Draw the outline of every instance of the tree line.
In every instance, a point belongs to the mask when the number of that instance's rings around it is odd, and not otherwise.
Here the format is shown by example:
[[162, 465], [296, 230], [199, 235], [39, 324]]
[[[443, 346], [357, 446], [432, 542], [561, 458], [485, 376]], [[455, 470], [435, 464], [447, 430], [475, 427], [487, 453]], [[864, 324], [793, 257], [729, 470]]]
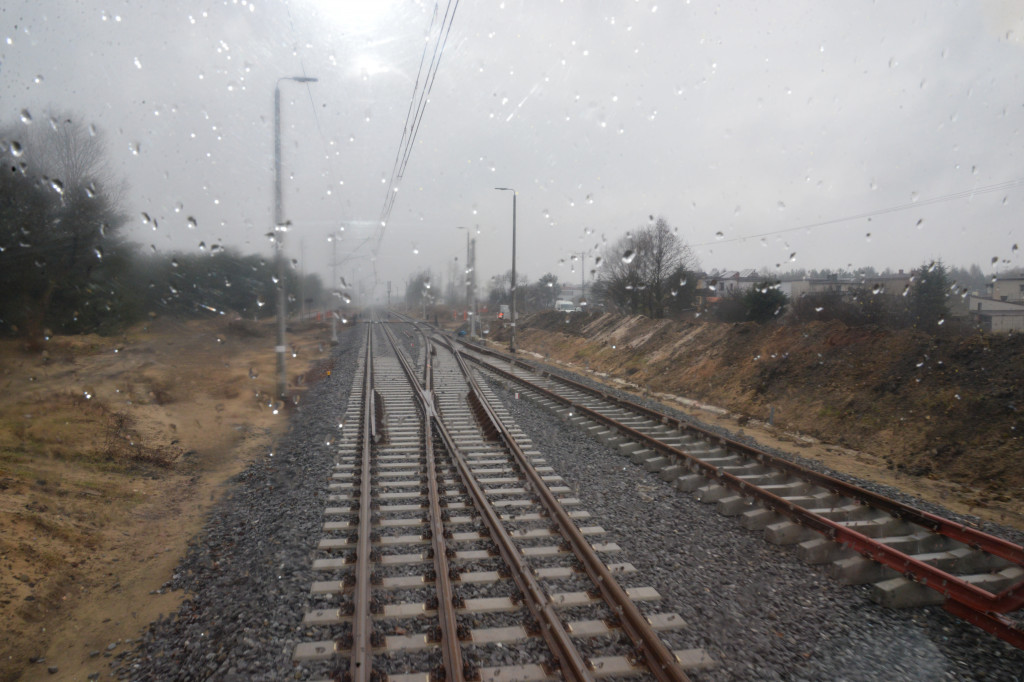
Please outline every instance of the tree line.
[[[48, 334], [113, 333], [148, 316], [162, 314], [185, 316], [227, 313], [259, 318], [275, 312], [276, 281], [274, 264], [256, 256], [216, 247], [196, 253], [145, 253], [123, 235], [127, 217], [122, 207], [128, 187], [114, 177], [106, 160], [102, 133], [68, 115], [51, 115], [25, 126], [0, 128], [0, 285], [4, 293], [0, 300], [0, 334], [23, 336], [34, 347]], [[286, 278], [288, 298], [294, 299], [301, 288], [308, 298], [320, 298], [323, 288], [318, 276], [310, 275], [302, 282], [292, 275]]]

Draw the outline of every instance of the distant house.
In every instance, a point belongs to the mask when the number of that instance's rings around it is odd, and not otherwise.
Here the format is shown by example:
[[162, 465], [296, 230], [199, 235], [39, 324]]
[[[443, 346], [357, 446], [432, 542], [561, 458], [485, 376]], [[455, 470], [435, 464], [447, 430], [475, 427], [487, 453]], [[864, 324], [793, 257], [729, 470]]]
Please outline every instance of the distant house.
[[[1017, 302], [1001, 299], [971, 296], [968, 300], [969, 311], [971, 318], [982, 330], [995, 333], [1017, 331], [1024, 331], [1024, 299], [1019, 298]], [[988, 287], [991, 292], [994, 287], [990, 284]], [[1006, 291], [1006, 286], [1001, 290]]]
[[1016, 277], [999, 278], [995, 281], [991, 282], [986, 285], [987, 293], [987, 298], [997, 301], [1017, 303], [1024, 303], [1024, 277], [1018, 276]]
[[760, 275], [756, 269], [748, 269], [739, 271], [720, 271], [716, 270], [701, 276], [698, 280], [698, 289], [706, 288], [716, 292], [719, 297], [742, 292], [752, 288], [766, 279], [765, 275]]
[[829, 277], [815, 278], [804, 278], [795, 280], [781, 281], [778, 288], [788, 296], [791, 301], [797, 301], [803, 296], [815, 294], [833, 293], [845, 296], [862, 284], [858, 281], [851, 278], [840, 279], [836, 274]]
[[911, 287], [911, 273], [906, 273], [901, 269], [896, 273], [886, 273], [879, 275], [863, 277], [860, 286], [878, 294], [901, 295]]

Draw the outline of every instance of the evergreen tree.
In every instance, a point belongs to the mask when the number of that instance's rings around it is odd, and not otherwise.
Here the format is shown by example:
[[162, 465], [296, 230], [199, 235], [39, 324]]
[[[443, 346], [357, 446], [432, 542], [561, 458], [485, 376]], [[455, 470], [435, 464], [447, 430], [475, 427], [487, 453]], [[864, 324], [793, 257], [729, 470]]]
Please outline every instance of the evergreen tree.
[[947, 274], [947, 268], [940, 262], [923, 265], [914, 272], [908, 301], [911, 320], [915, 328], [926, 331], [935, 331], [949, 315], [948, 298], [950, 284]]

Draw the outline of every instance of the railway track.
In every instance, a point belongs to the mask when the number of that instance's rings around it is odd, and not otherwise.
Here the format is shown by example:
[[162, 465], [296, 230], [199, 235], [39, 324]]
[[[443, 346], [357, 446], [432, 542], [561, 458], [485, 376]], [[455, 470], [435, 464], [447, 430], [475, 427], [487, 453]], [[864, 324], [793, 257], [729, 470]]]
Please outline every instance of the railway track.
[[841, 583], [871, 585], [871, 599], [890, 608], [941, 605], [951, 613], [1024, 650], [1024, 547], [920, 510], [796, 464], [749, 445], [700, 428], [688, 422], [557, 374], [517, 357], [463, 343], [461, 353], [493, 377], [512, 384], [525, 397], [531, 398], [619, 449], [622, 454], [678, 489], [714, 506], [723, 515], [738, 517], [745, 528], [763, 531], [768, 542], [794, 546], [803, 562], [827, 565], [828, 573]]
[[661, 680], [686, 680], [684, 669], [706, 667], [711, 663], [703, 650], [668, 646], [663, 640], [682, 641], [686, 623], [676, 614], [657, 611], [658, 592], [644, 585], [633, 566], [617, 557], [619, 546], [601, 539], [606, 530], [586, 523], [590, 516], [482, 382], [454, 349], [405, 322], [367, 323], [364, 345], [342, 430], [314, 569], [323, 576], [311, 586], [311, 607], [303, 619], [304, 630], [314, 637], [297, 645], [292, 658], [325, 679], [409, 681], [435, 679], [530, 680], [644, 677]]

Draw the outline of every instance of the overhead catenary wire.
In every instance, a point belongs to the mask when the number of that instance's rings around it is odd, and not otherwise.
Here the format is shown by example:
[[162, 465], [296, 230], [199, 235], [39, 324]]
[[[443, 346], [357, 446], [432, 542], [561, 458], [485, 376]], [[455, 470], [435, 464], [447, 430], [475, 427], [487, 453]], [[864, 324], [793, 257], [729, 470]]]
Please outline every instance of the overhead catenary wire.
[[[387, 185], [379, 223], [376, 230], [374, 252], [378, 249], [383, 237], [397, 197], [397, 191], [409, 162], [447, 42], [458, 6], [460, 0], [449, 0], [437, 31], [436, 38], [433, 42], [433, 52], [425, 74], [423, 68], [431, 42], [429, 38], [425, 43], [398, 148]], [[432, 36], [438, 13], [438, 7], [436, 2], [427, 35]]]
[[897, 205], [865, 212], [853, 215], [748, 235], [717, 239], [712, 241], [690, 244], [694, 247], [709, 246], [760, 238], [804, 230], [808, 230], [835, 225], [840, 223], [882, 215], [964, 198], [968, 198], [978, 195], [1011, 189], [1024, 183], [1024, 179], [1017, 179], [970, 189], [917, 201], [912, 201]]

